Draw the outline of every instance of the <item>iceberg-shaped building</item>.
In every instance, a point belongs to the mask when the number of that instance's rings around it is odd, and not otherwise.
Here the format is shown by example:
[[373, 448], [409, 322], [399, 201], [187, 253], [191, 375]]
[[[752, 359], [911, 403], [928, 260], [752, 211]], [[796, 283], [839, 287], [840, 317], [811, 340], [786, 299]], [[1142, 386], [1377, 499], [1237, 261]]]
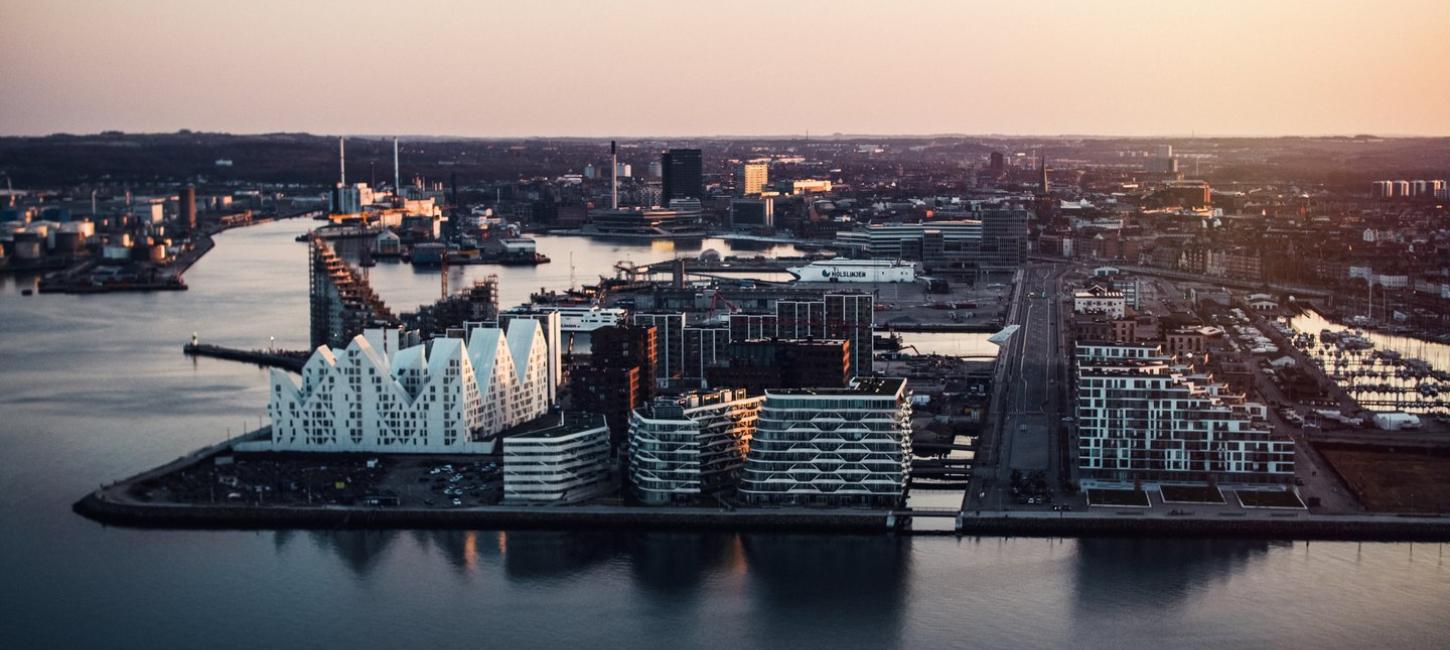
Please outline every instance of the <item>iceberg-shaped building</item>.
[[319, 345], [303, 368], [300, 380], [285, 371], [272, 370], [268, 412], [272, 422], [270, 440], [247, 445], [259, 450], [311, 452], [416, 453], [492, 453], [500, 432], [544, 415], [550, 407], [549, 343], [537, 321], [522, 319], [509, 322], [507, 328], [474, 328], [465, 339], [435, 338], [428, 344], [398, 349], [398, 331], [373, 329], [355, 337], [343, 351]]

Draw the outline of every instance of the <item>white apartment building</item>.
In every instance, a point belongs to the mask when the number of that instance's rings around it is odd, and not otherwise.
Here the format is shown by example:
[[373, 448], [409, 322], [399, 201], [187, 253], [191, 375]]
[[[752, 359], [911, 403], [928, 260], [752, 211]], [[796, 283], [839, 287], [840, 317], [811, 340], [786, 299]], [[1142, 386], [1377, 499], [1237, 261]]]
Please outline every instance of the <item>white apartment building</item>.
[[252, 450], [287, 451], [415, 453], [492, 453], [498, 433], [546, 414], [549, 407], [549, 345], [537, 321], [521, 319], [509, 323], [507, 332], [496, 328], [477, 328], [470, 331], [467, 343], [457, 338], [437, 338], [428, 343], [399, 350], [396, 330], [368, 330], [339, 352], [320, 345], [303, 368], [301, 381], [284, 371], [273, 369], [268, 413], [272, 421], [271, 440], [257, 442]]
[[757, 414], [765, 397], [747, 397], [743, 389], [726, 389], [717, 391], [689, 393], [678, 398], [663, 398], [632, 412], [628, 437], [630, 482], [635, 495], [644, 503], [653, 504], [685, 502], [734, 492], [756, 425]]
[[1294, 443], [1290, 437], [1275, 434], [1265, 418], [1266, 407], [1246, 400], [1209, 376], [1168, 357], [1160, 345], [1091, 343], [1075, 347], [1079, 465], [1085, 478], [1113, 481], [1160, 480], [1204, 481], [1211, 479], [1227, 483], [1286, 482], [1294, 477]]
[[1123, 292], [1095, 284], [1086, 289], [1074, 292], [1074, 312], [1079, 313], [1091, 313], [1102, 314], [1112, 318], [1121, 318], [1125, 315], [1127, 302]]
[[608, 430], [603, 416], [592, 414], [548, 414], [502, 434], [504, 503], [574, 502], [601, 495], [610, 490], [611, 449]]
[[740, 493], [746, 502], [757, 505], [810, 505], [896, 507], [905, 499], [911, 462], [911, 397], [902, 378], [857, 378], [846, 389], [811, 389], [767, 390], [744, 467]]

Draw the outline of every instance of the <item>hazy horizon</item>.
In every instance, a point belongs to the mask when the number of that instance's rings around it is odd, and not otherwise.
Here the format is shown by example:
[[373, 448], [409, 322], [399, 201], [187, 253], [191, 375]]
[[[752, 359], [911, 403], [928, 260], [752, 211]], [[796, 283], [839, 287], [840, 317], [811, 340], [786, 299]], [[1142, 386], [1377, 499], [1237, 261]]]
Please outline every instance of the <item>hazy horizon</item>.
[[180, 129], [240, 134], [296, 133], [476, 138], [600, 138], [997, 137], [1177, 138], [1206, 137], [1450, 136], [1449, 3], [1422, 0], [1376, 3], [1346, 1], [1223, 2], [1206, 5], [1116, 0], [1007, 7], [995, 3], [911, 2], [887, 6], [840, 2], [743, 2], [708, 6], [647, 0], [608, 3], [562, 2], [533, 5], [436, 0], [404, 6], [372, 0], [287, 3], [271, 0], [242, 4], [156, 0], [37, 3], [0, 0], [6, 19], [0, 30], [12, 53], [1, 65], [8, 89], [0, 98], [0, 135], [176, 132]]

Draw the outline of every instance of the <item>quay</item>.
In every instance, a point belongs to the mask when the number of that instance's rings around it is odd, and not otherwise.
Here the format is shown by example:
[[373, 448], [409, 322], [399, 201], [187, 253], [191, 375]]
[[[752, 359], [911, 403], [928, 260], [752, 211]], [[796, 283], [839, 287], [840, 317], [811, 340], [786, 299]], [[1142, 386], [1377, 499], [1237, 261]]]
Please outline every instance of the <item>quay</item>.
[[[1416, 515], [1319, 515], [1301, 511], [1261, 511], [1196, 515], [1179, 512], [1165, 513], [1110, 507], [1078, 512], [1026, 511], [964, 511], [950, 508], [876, 509], [786, 507], [778, 508], [597, 505], [513, 505], [438, 507], [312, 504], [182, 503], [148, 500], [137, 487], [212, 461], [240, 442], [269, 436], [267, 427], [208, 447], [156, 468], [94, 490], [72, 505], [72, 511], [102, 524], [142, 528], [263, 529], [409, 528], [414, 529], [631, 529], [753, 531], [859, 534], [926, 534], [983, 537], [1111, 537], [1160, 538], [1164, 537], [1363, 541], [1450, 541], [1450, 516]], [[912, 520], [951, 519], [953, 525], [913, 530]]]

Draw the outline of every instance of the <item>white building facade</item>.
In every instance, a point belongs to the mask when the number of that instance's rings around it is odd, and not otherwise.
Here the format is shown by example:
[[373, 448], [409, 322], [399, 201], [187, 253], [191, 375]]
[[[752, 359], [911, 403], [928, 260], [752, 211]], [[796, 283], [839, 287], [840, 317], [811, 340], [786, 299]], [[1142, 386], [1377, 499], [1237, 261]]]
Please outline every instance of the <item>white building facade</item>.
[[1220, 481], [1245, 483], [1286, 482], [1294, 477], [1294, 441], [1289, 437], [1275, 434], [1267, 421], [1264, 405], [1245, 401], [1243, 395], [1230, 393], [1226, 386], [1166, 355], [1159, 345], [1093, 343], [1076, 346], [1076, 380], [1079, 465], [1085, 478], [1122, 482], [1142, 480]]
[[320, 345], [305, 366], [300, 380], [282, 370], [272, 370], [268, 412], [272, 422], [271, 440], [258, 442], [252, 450], [285, 451], [394, 453], [492, 453], [498, 433], [541, 416], [549, 410], [549, 345], [537, 321], [520, 319], [509, 324], [507, 332], [496, 328], [477, 328], [470, 331], [467, 342], [457, 338], [436, 338], [431, 343], [398, 350], [396, 330], [368, 330], [339, 352]]
[[505, 503], [559, 503], [580, 501], [610, 491], [611, 450], [608, 429], [602, 416], [570, 417], [560, 414], [556, 417], [545, 417], [535, 425], [525, 425], [523, 429], [508, 432], [503, 437], [503, 475]]
[[1094, 285], [1086, 289], [1074, 293], [1074, 312], [1079, 313], [1091, 313], [1102, 314], [1112, 318], [1123, 318], [1126, 312], [1127, 301], [1122, 291], [1112, 289], [1099, 285]]
[[628, 437], [629, 453], [629, 478], [635, 497], [647, 504], [685, 503], [734, 491], [754, 432], [763, 396], [748, 397], [743, 389], [728, 389], [719, 391], [690, 393], [675, 399], [664, 398], [632, 412]]
[[911, 462], [911, 398], [904, 378], [857, 378], [845, 389], [767, 390], [744, 468], [739, 492], [746, 502], [755, 505], [803, 505], [899, 507], [906, 495]]

